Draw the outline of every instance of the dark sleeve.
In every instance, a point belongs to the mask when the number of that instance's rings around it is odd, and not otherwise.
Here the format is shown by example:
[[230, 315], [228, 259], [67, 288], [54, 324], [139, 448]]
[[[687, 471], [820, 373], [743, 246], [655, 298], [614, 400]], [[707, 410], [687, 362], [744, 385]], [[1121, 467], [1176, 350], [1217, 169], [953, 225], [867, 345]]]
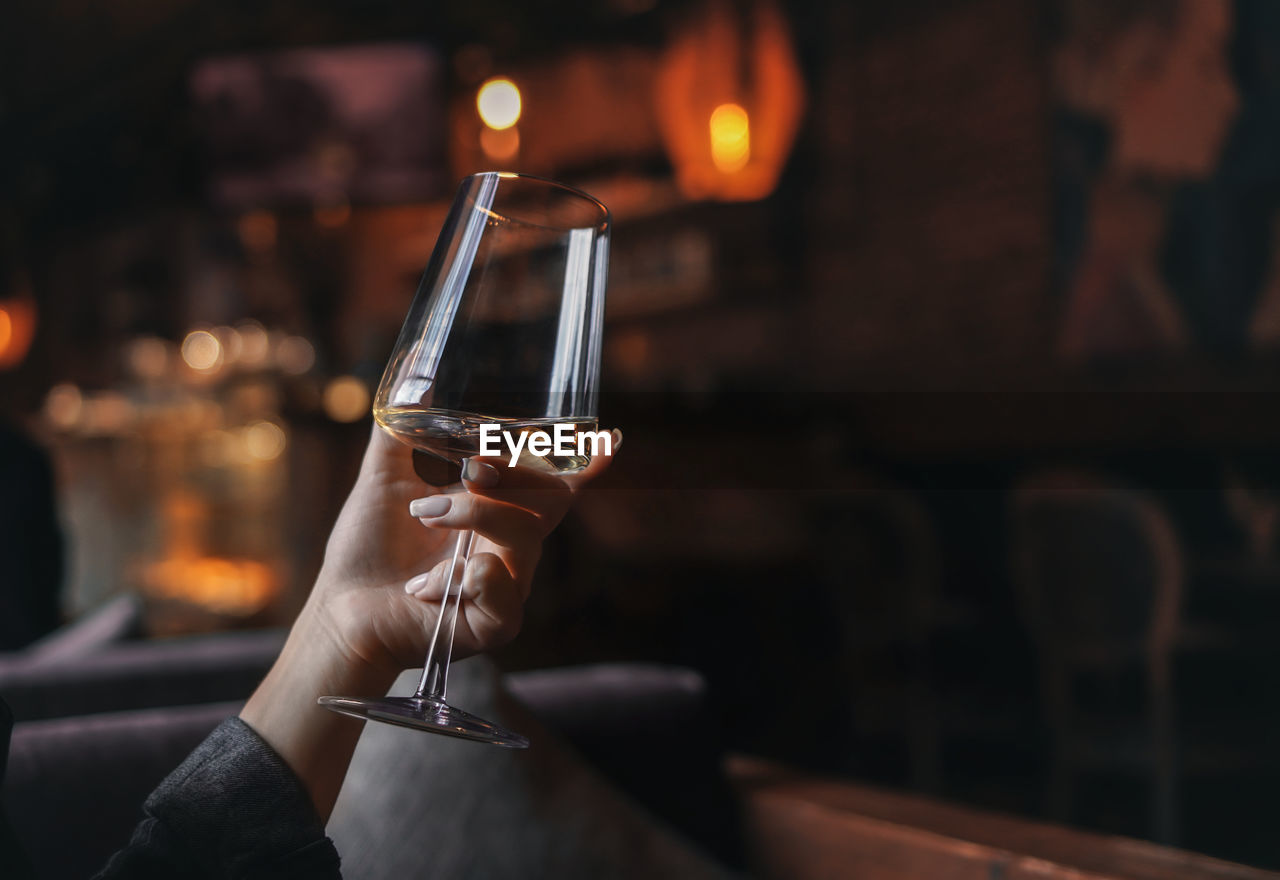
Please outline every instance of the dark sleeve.
[[224, 721], [149, 797], [144, 806], [145, 818], [137, 827], [128, 846], [114, 855], [98, 877], [102, 880], [133, 880], [137, 878], [201, 877], [228, 880], [235, 878], [340, 878], [339, 857], [301, 783], [279, 755], [239, 718]]

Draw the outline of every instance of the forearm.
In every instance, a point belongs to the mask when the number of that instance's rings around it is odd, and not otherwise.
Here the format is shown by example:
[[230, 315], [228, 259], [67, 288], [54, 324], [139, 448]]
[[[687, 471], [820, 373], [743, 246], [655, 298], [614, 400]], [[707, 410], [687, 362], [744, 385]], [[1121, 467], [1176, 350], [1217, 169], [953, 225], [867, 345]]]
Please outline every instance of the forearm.
[[328, 820], [364, 724], [334, 713], [317, 705], [317, 698], [323, 695], [371, 695], [385, 693], [394, 679], [394, 670], [377, 670], [342, 652], [337, 635], [326, 623], [323, 615], [309, 603], [297, 620], [278, 659], [240, 713], [240, 718], [247, 724], [281, 756], [305, 786], [323, 822]]

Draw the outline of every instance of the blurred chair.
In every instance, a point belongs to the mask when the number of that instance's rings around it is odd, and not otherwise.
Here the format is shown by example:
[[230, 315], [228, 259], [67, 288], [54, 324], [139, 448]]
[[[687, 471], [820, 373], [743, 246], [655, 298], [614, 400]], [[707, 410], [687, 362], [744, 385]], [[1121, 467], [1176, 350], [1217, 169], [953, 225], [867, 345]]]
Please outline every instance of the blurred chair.
[[857, 472], [835, 477], [832, 496], [823, 498], [817, 507], [814, 527], [822, 552], [820, 575], [836, 614], [842, 640], [842, 683], [850, 692], [854, 735], [871, 742], [905, 744], [906, 773], [914, 789], [937, 792], [942, 782], [940, 708], [932, 667], [931, 639], [949, 614], [940, 591], [940, 551], [929, 512], [914, 494], [874, 474]]
[[[1071, 820], [1078, 775], [1085, 770], [1146, 774], [1150, 781], [1149, 824], [1154, 838], [1168, 844], [1176, 839], [1177, 791], [1173, 691], [1171, 679], [1172, 654], [1178, 633], [1183, 583], [1183, 564], [1176, 533], [1162, 509], [1150, 497], [1083, 472], [1057, 471], [1031, 477], [1015, 489], [1012, 502], [1012, 571], [1023, 612], [1039, 652], [1042, 708], [1051, 729], [1052, 749], [1047, 805], [1053, 819]], [[1094, 696], [1134, 668], [1141, 670], [1145, 704], [1137, 718], [1112, 708], [1100, 710], [1081, 695], [1080, 679], [1096, 675]]]

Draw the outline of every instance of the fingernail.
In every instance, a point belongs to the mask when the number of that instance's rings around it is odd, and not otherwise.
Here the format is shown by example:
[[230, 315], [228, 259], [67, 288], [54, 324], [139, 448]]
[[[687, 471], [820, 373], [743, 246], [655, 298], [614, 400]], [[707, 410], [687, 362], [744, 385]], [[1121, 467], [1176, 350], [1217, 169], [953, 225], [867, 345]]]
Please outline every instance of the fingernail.
[[497, 469], [472, 457], [467, 459], [465, 463], [462, 476], [466, 480], [473, 483], [482, 488], [493, 488], [500, 482], [501, 476]]
[[451, 499], [443, 494], [424, 498], [416, 499], [411, 502], [409, 508], [411, 515], [419, 518], [439, 516], [449, 511], [451, 504]]
[[623, 442], [623, 434], [620, 428], [614, 428], [611, 434], [612, 440], [611, 454], [616, 454], [621, 447]]
[[429, 572], [414, 576], [407, 581], [404, 586], [405, 592], [412, 595], [415, 595], [425, 590], [429, 579]]

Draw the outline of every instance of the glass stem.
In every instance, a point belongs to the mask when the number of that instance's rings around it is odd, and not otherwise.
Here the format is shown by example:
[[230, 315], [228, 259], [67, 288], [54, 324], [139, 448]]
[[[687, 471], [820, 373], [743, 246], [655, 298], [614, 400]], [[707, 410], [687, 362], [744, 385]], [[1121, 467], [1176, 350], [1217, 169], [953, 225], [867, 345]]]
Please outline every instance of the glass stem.
[[462, 582], [466, 564], [474, 541], [474, 532], [469, 530], [458, 534], [448, 576], [448, 581], [421, 679], [413, 697], [434, 702], [445, 703], [447, 678], [458, 614], [462, 597]]

